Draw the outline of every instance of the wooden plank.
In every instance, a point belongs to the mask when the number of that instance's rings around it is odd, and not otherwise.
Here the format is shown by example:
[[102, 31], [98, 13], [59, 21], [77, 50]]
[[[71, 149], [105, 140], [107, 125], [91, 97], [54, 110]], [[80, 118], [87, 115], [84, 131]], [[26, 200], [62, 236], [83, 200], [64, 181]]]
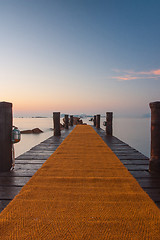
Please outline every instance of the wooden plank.
[[12, 199], [8, 200], [3, 200], [5, 199], [1, 200], [0, 201], [0, 212], [7, 206]]
[[32, 177], [35, 173], [37, 170], [16, 170], [14, 171], [6, 172], [2, 172], [0, 175], [0, 177], [15, 177], [13, 176], [17, 177], [15, 176], [22, 177]]
[[[38, 149], [36, 150], [30, 150], [30, 151], [25, 153], [24, 155], [31, 155], [31, 154], [35, 155], [39, 154], [44, 155], [42, 154], [52, 155], [53, 151], [44, 150]], [[56, 148], [55, 147], [55, 149], [56, 149]]]
[[0, 198], [0, 200], [10, 200], [14, 198], [19, 192], [21, 190], [22, 186], [14, 186], [10, 187], [6, 186], [0, 186], [0, 195], [1, 193]]
[[44, 160], [22, 160], [18, 159], [20, 160], [15, 160], [15, 164], [17, 165], [18, 164], [42, 164], [46, 161]]
[[130, 165], [125, 164], [124, 166], [130, 171], [139, 171], [148, 170], [149, 166], [147, 165], [134, 165], [128, 164]]
[[128, 155], [130, 154], [123, 156], [125, 155], [117, 154], [115, 155], [121, 160], [147, 160], [148, 158], [142, 155], [142, 156], [138, 154], [132, 155]]
[[136, 171], [129, 170], [129, 171], [136, 179], [141, 178], [147, 178], [145, 177], [151, 178], [149, 171], [146, 170]]
[[43, 165], [41, 164], [33, 164], [30, 163], [26, 164], [16, 164], [15, 166], [15, 170], [13, 171], [24, 170], [37, 170]]
[[147, 189], [145, 188], [150, 189], [160, 189], [160, 179], [158, 178], [151, 178], [153, 179], [149, 178], [140, 178], [136, 180], [138, 181], [138, 182], [143, 189]]
[[154, 189], [146, 188], [144, 189], [145, 191], [150, 197], [153, 201], [158, 202], [156, 201], [160, 202], [160, 188]]
[[0, 186], [23, 186], [29, 181], [30, 177], [20, 177], [14, 176], [12, 177], [0, 177]]
[[134, 160], [121, 160], [121, 162], [125, 165], [147, 165], [147, 167], [149, 162], [148, 159], [142, 160], [136, 160], [132, 159]]
[[41, 155], [23, 155], [25, 156], [22, 155], [17, 158], [18, 161], [19, 159], [22, 160], [37, 160], [35, 159], [40, 160], [46, 160], [51, 156], [49, 155], [43, 155], [39, 154]]

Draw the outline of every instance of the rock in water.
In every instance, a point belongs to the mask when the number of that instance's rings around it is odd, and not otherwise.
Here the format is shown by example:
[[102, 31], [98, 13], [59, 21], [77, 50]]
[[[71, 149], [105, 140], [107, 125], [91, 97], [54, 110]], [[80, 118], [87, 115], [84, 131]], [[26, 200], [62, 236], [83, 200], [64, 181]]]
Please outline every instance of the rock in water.
[[33, 130], [32, 128], [32, 132], [37, 134], [38, 133], [42, 133], [43, 131], [42, 130], [38, 128], [34, 128]]
[[25, 130], [21, 131], [21, 134], [31, 134], [33, 133], [38, 134], [44, 132], [38, 128], [35, 128], [31, 130]]
[[24, 130], [19, 132], [22, 134], [31, 134], [32, 132], [32, 130]]

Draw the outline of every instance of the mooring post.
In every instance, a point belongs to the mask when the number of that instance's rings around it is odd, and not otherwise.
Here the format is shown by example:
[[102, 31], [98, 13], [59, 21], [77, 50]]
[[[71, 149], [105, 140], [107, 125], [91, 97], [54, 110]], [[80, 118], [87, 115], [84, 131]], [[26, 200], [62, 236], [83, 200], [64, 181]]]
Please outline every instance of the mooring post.
[[69, 126], [68, 122], [69, 123], [68, 119], [68, 115], [66, 114], [64, 118], [65, 118], [65, 129], [68, 129], [68, 124]]
[[11, 141], [12, 135], [12, 103], [4, 102], [0, 102], [0, 172], [8, 171], [11, 169], [12, 165], [12, 139]]
[[149, 168], [150, 172], [160, 172], [160, 101], [156, 102], [153, 102], [149, 104], [151, 109], [151, 155], [149, 163]]
[[96, 117], [96, 128], [99, 129], [100, 127], [100, 115], [99, 113]]
[[96, 115], [94, 115], [94, 119], [93, 120], [95, 128], [96, 126]]
[[70, 115], [70, 126], [73, 126], [73, 115]]
[[54, 130], [54, 136], [60, 136], [61, 135], [60, 122], [60, 112], [53, 112], [53, 116]]
[[113, 112], [106, 112], [106, 135], [108, 136], [112, 136], [112, 126]]

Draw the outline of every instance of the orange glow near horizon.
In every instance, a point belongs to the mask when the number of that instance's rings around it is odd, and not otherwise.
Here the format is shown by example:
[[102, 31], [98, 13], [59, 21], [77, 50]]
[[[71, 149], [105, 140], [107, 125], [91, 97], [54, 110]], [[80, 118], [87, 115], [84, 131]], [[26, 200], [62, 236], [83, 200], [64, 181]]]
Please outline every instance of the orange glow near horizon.
[[60, 98], [62, 99], [56, 100], [51, 100], [53, 101], [45, 100], [46, 101], [40, 100], [34, 100], [30, 99], [29, 101], [25, 101], [24, 99], [20, 101], [19, 99], [13, 102], [13, 110], [15, 114], [28, 114], [26, 113], [35, 114], [33, 113], [47, 114], [47, 113], [51, 115], [53, 111], [59, 111], [62, 113], [75, 113], [75, 114], [79, 113], [84, 113], [88, 114], [96, 112], [100, 112], [98, 113], [104, 112], [104, 109], [110, 109], [110, 110], [116, 107], [116, 100], [112, 101], [105, 101], [102, 99], [97, 99], [91, 100], [93, 99], [88, 100], [79, 98], [75, 100], [75, 99], [70, 98], [66, 99], [67, 100]]
[[[91, 100], [87, 102], [80, 99], [79, 101], [73, 101], [73, 99], [67, 99], [69, 100], [63, 102], [62, 98], [60, 103], [60, 101], [56, 102], [56, 101], [49, 102], [45, 101], [46, 102], [40, 101], [41, 102], [35, 101], [31, 102], [31, 100], [27, 102], [23, 101], [19, 102], [13, 102], [13, 111], [14, 115], [26, 116], [37, 115], [44, 116], [42, 115], [48, 116], [52, 116], [53, 111], [59, 111], [62, 113], [75, 114], [79, 114], [83, 113], [88, 114], [105, 114], [106, 111], [116, 111], [118, 110], [117, 105], [117, 101], [116, 99], [112, 99], [104, 101], [103, 99], [96, 99], [93, 101]], [[125, 98], [124, 100], [123, 98], [119, 104], [120, 108], [125, 108], [126, 104], [124, 105]]]

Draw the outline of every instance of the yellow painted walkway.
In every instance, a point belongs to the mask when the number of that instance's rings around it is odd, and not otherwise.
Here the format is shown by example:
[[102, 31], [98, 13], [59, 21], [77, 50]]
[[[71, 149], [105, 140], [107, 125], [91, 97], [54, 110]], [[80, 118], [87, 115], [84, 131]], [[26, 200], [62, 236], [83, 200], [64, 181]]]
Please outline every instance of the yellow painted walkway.
[[20, 240], [30, 239], [37, 240], [81, 239], [102, 240], [100, 239], [127, 240], [132, 239], [137, 240], [160, 239], [160, 211], [149, 197], [143, 190], [120, 161], [94, 130], [89, 126], [77, 126], [69, 135], [59, 147], [36, 173], [16, 197], [4, 210], [0, 216], [0, 239], [9, 240], [15, 239]]

